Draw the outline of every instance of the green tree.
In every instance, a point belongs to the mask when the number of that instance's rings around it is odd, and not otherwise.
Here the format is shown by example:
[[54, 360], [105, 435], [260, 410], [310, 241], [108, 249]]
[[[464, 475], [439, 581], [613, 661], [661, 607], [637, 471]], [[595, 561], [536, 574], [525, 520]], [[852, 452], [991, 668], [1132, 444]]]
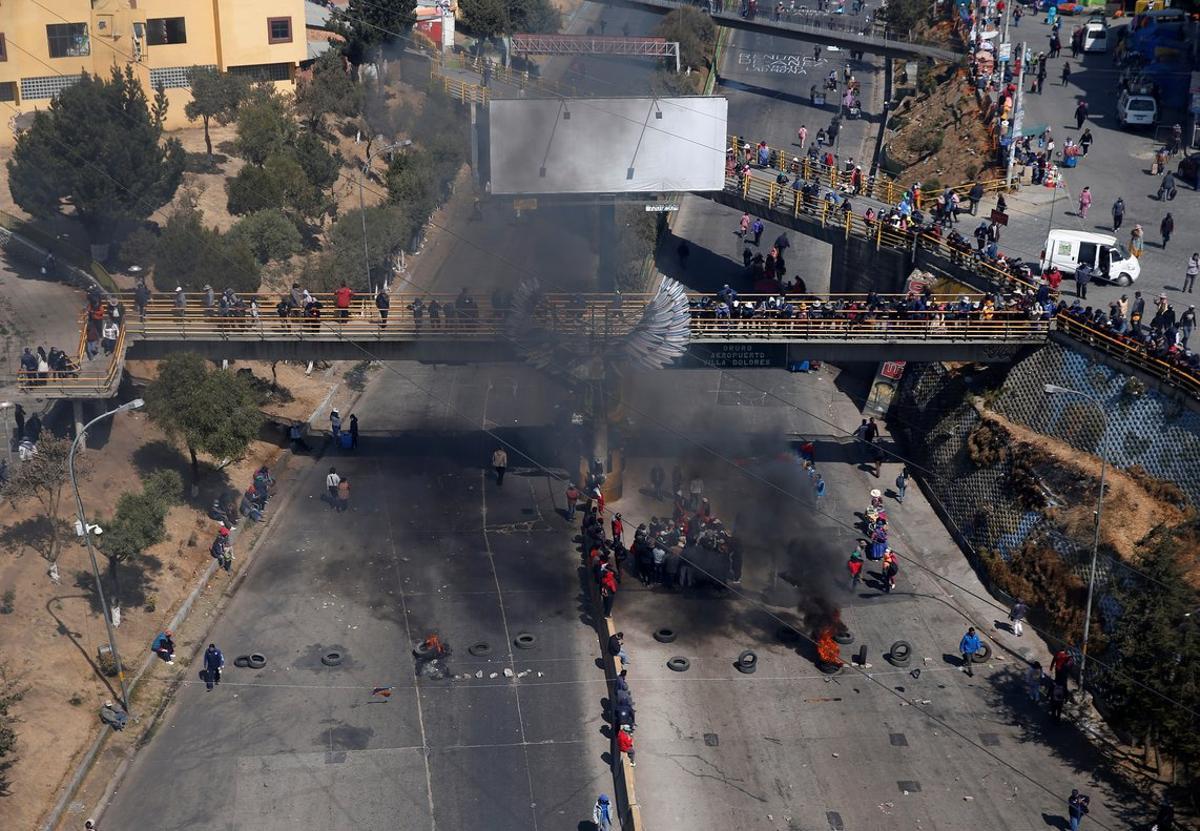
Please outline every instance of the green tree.
[[[38, 452], [29, 459], [10, 471], [9, 477], [0, 488], [0, 495], [14, 507], [29, 500], [37, 501], [41, 509], [41, 530], [35, 537], [43, 557], [51, 562], [56, 562], [60, 542], [66, 522], [60, 516], [64, 490], [69, 482], [68, 458], [72, 440], [44, 434], [38, 443]], [[76, 456], [76, 472], [79, 479], [85, 479], [91, 469], [85, 454], [81, 453]]]
[[176, 471], [165, 469], [157, 471], [146, 478], [141, 493], [126, 492], [120, 496], [113, 516], [104, 527], [104, 534], [97, 538], [97, 546], [108, 561], [111, 586], [110, 593], [112, 606], [120, 608], [119, 565], [141, 555], [146, 549], [162, 541], [166, 537], [165, 520], [169, 509], [182, 500], [182, 479]]
[[237, 135], [235, 145], [239, 154], [251, 164], [263, 165], [269, 157], [285, 152], [295, 141], [299, 132], [287, 100], [271, 87], [260, 85], [255, 87], [238, 108], [236, 120]]
[[[1113, 594], [1120, 612], [1104, 650], [1104, 662], [1114, 669], [1102, 676], [1104, 701], [1134, 734], [1143, 739], [1148, 752], [1152, 746], [1173, 757], [1180, 769], [1195, 772], [1200, 769], [1200, 732], [1193, 712], [1200, 711], [1200, 630], [1194, 614], [1200, 599], [1185, 579], [1182, 563], [1192, 559], [1200, 523], [1194, 521], [1178, 529], [1157, 528], [1140, 546], [1139, 569], [1155, 577], [1154, 583], [1116, 572], [1120, 581]], [[1160, 695], [1148, 693], [1143, 684], [1155, 689]]]
[[556, 33], [561, 30], [562, 22], [561, 12], [548, 0], [509, 0], [508, 14], [510, 23], [509, 33]]
[[146, 410], [152, 420], [171, 437], [184, 443], [190, 457], [194, 489], [199, 478], [198, 454], [203, 453], [219, 461], [241, 458], [261, 428], [263, 417], [258, 408], [256, 393], [248, 380], [230, 371], [210, 369], [202, 357], [194, 353], [177, 353], [159, 364], [157, 378], [148, 385], [145, 392]]
[[156, 287], [161, 291], [170, 291], [177, 285], [188, 291], [198, 291], [211, 282], [218, 291], [226, 287], [242, 292], [255, 292], [261, 284], [260, 266], [247, 244], [237, 236], [223, 235], [215, 229], [204, 226], [202, 212], [191, 209], [179, 209], [172, 214], [164, 227], [156, 248], [154, 278]]
[[894, 32], [907, 33], [917, 28], [920, 23], [932, 19], [932, 7], [924, 0], [890, 0], [879, 11], [877, 16], [887, 24], [888, 28]]
[[[365, 212], [357, 210], [346, 212], [334, 223], [329, 232], [329, 246], [334, 255], [335, 266], [342, 278], [357, 291], [374, 290], [391, 271], [391, 258], [411, 240], [411, 225], [404, 210], [394, 205], [367, 207]], [[364, 263], [363, 224], [364, 217], [366, 221], [366, 250], [374, 285], [368, 285]]]
[[326, 190], [336, 182], [344, 160], [339, 153], [331, 152], [319, 136], [311, 132], [302, 132], [289, 149], [288, 155], [299, 163], [310, 183], [319, 190]]
[[16, 761], [13, 755], [18, 743], [18, 737], [14, 726], [18, 719], [9, 712], [11, 706], [22, 699], [26, 690], [12, 674], [7, 664], [0, 663], [0, 795], [9, 795], [10, 791], [7, 773]]
[[299, 82], [295, 94], [295, 107], [298, 114], [307, 124], [310, 130], [318, 130], [325, 115], [352, 117], [360, 112], [362, 100], [362, 89], [345, 69], [341, 52], [331, 49], [321, 55], [313, 64], [311, 78]]
[[405, 38], [415, 24], [416, 0], [349, 0], [345, 7], [335, 8], [328, 27], [342, 36], [345, 43], [343, 51], [347, 58], [357, 68], [363, 64], [376, 61], [381, 46]]
[[509, 31], [510, 23], [507, 3], [503, 0], [460, 0], [459, 9], [463, 17], [464, 26], [473, 34], [480, 38], [492, 38]]
[[95, 239], [104, 238], [120, 222], [144, 219], [172, 199], [182, 177], [186, 155], [178, 139], [163, 140], [162, 124], [129, 66], [122, 70], [115, 68], [108, 80], [84, 73], [79, 82], [64, 89], [46, 108], [35, 115], [32, 127], [20, 134], [7, 165], [10, 191], [16, 204], [34, 216], [45, 217], [59, 213], [65, 205], [70, 205]]
[[246, 165], [237, 175], [226, 183], [228, 209], [230, 213], [242, 215], [262, 210], [286, 210], [296, 221], [306, 221], [319, 217], [331, 207], [328, 199], [309, 179], [302, 165], [289, 154], [277, 154], [269, 157], [263, 166]]
[[236, 117], [239, 105], [249, 92], [249, 85], [244, 77], [222, 72], [210, 67], [194, 67], [189, 74], [192, 98], [185, 106], [185, 113], [189, 120], [202, 120], [207, 153], [210, 163], [213, 155], [213, 147], [210, 135], [210, 122], [214, 121], [221, 126], [228, 124]]
[[670, 41], [677, 41], [679, 44], [681, 68], [690, 67], [697, 70], [708, 65], [714, 54], [716, 39], [716, 29], [711, 18], [694, 7], [686, 6], [674, 10], [665, 15], [656, 28], [655, 34]]
[[278, 210], [265, 209], [250, 213], [241, 219], [231, 228], [229, 235], [243, 242], [253, 253], [259, 262], [264, 264], [271, 260], [279, 260], [288, 258], [302, 248], [303, 240], [294, 223]]

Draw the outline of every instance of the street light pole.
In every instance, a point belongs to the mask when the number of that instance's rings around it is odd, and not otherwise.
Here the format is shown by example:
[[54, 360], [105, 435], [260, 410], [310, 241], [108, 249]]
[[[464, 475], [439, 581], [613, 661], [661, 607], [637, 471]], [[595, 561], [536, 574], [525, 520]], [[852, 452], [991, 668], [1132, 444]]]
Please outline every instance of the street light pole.
[[1044, 384], [1044, 391], [1048, 394], [1062, 394], [1075, 395], [1086, 399], [1096, 406], [1102, 417], [1104, 424], [1104, 429], [1100, 441], [1101, 472], [1096, 506], [1094, 510], [1094, 531], [1081, 650], [1080, 671], [1080, 689], [1086, 689], [1085, 673], [1089, 638], [1091, 613], [1093, 602], [1103, 502], [1106, 480], [1107, 458], [1107, 438], [1108, 428], [1107, 413], [1099, 400], [1084, 392], [1051, 384]]
[[100, 572], [91, 537], [91, 533], [86, 518], [75, 470], [75, 454], [88, 429], [95, 424], [118, 413], [139, 408], [145, 403], [139, 398], [121, 405], [92, 419], [77, 434], [71, 446], [68, 456], [68, 464], [69, 476], [74, 493], [77, 512], [77, 520], [82, 531], [89, 556], [105, 623], [110, 650], [114, 661], [121, 690], [121, 704], [126, 713], [130, 715], [130, 704], [127, 686], [117, 647], [109, 610], [104, 594]]

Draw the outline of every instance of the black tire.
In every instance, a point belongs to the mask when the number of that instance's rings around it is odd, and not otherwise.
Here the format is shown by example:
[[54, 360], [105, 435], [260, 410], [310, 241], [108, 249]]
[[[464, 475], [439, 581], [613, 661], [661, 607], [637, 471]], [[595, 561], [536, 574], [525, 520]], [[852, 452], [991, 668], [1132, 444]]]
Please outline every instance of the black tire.
[[332, 667], [340, 665], [343, 661], [343, 657], [341, 653], [336, 651], [331, 651], [326, 653], [322, 656], [321, 661], [324, 665]]
[[255, 670], [263, 668], [267, 661], [266, 657], [260, 653], [253, 653], [248, 656], [248, 667]]
[[971, 661], [974, 663], [985, 663], [991, 658], [992, 652], [990, 645], [986, 643], [982, 643], [979, 650], [974, 653], [971, 657]]
[[666, 644], [674, 642], [677, 636], [674, 630], [667, 628], [662, 628], [654, 632], [653, 636], [655, 640], [661, 643]]
[[434, 653], [434, 651], [426, 642], [422, 641], [415, 646], [413, 650], [413, 655], [419, 659], [429, 659]]
[[234, 667], [245, 668], [249, 666], [250, 655], [240, 655], [233, 660]]
[[755, 672], [757, 668], [757, 655], [751, 650], [744, 650], [738, 657], [735, 663], [735, 668], [744, 674], [751, 674]]
[[846, 645], [853, 643], [855, 639], [853, 634], [847, 629], [839, 630], [833, 637], [835, 642], [839, 644]]
[[667, 662], [667, 667], [673, 671], [678, 672], [686, 672], [690, 667], [690, 661], [686, 658], [677, 656], [670, 658]]
[[514, 639], [514, 645], [520, 649], [529, 649], [533, 647], [536, 641], [536, 636], [531, 633], [523, 632], [518, 634]]
[[468, 652], [475, 657], [486, 657], [492, 654], [492, 648], [488, 642], [478, 642], [468, 648]]
[[898, 667], [902, 667], [907, 665], [911, 659], [912, 655], [912, 650], [911, 646], [907, 641], [899, 640], [892, 644], [886, 657], [889, 662]]

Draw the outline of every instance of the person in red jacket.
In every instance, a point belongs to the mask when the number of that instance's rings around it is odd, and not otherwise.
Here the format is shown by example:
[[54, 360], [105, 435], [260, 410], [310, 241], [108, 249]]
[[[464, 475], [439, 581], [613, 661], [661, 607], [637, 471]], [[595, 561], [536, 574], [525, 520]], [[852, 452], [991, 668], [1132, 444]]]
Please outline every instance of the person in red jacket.
[[623, 526], [622, 515], [618, 512], [614, 516], [611, 522], [612, 536], [613, 543], [622, 542]]
[[616, 735], [616, 741], [618, 754], [625, 753], [629, 759], [629, 763], [631, 767], [636, 767], [634, 744], [631, 732], [631, 726], [626, 724], [621, 726]]
[[615, 574], [611, 568], [603, 568], [600, 579], [600, 588], [603, 606], [604, 618], [611, 618], [613, 605], [618, 587]]
[[352, 291], [344, 281], [339, 288], [335, 291], [335, 301], [338, 319], [344, 321], [348, 319], [349, 315], [349, 311], [353, 295]]
[[861, 573], [864, 565], [862, 556], [857, 548], [851, 555], [848, 564], [848, 569], [851, 577], [849, 586], [849, 590], [852, 591], [858, 586], [861, 580]]

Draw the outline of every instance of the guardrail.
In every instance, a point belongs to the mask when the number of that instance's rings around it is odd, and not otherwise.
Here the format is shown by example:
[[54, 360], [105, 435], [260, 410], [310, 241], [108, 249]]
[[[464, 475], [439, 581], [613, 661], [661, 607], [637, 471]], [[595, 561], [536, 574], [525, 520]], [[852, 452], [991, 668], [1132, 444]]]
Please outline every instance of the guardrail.
[[73, 366], [77, 368], [67, 372], [52, 371], [44, 373], [18, 371], [15, 378], [0, 379], [0, 383], [15, 383], [20, 390], [42, 397], [55, 398], [87, 398], [108, 397], [114, 393], [122, 375], [128, 328], [121, 326], [113, 353], [102, 362], [86, 359], [86, 320], [81, 329], [78, 353], [73, 360]]
[[443, 75], [435, 71], [431, 71], [431, 84], [438, 86], [449, 96], [458, 100], [463, 104], [470, 103], [487, 104], [489, 97], [488, 88]]
[[[851, 235], [874, 242], [877, 247], [898, 250], [912, 250], [917, 247], [931, 255], [943, 258], [953, 267], [967, 270], [994, 290], [1003, 291], [1008, 287], [1021, 286], [1030, 291], [1036, 290], [1035, 286], [1024, 282], [980, 256], [968, 246], [957, 249], [935, 235], [896, 228], [878, 219], [868, 223], [862, 215], [841, 212], [822, 200], [806, 199], [802, 193], [789, 186], [757, 176], [752, 171], [743, 177], [727, 177], [726, 188], [741, 194], [743, 198], [775, 210], [790, 212], [797, 218], [807, 215], [824, 225], [842, 229], [847, 238]], [[1101, 349], [1123, 362], [1148, 372], [1167, 384], [1200, 398], [1200, 375], [1186, 368], [1150, 355], [1144, 346], [1130, 339], [1116, 338], [1063, 313], [1056, 316], [1061, 330], [1084, 343]]]

